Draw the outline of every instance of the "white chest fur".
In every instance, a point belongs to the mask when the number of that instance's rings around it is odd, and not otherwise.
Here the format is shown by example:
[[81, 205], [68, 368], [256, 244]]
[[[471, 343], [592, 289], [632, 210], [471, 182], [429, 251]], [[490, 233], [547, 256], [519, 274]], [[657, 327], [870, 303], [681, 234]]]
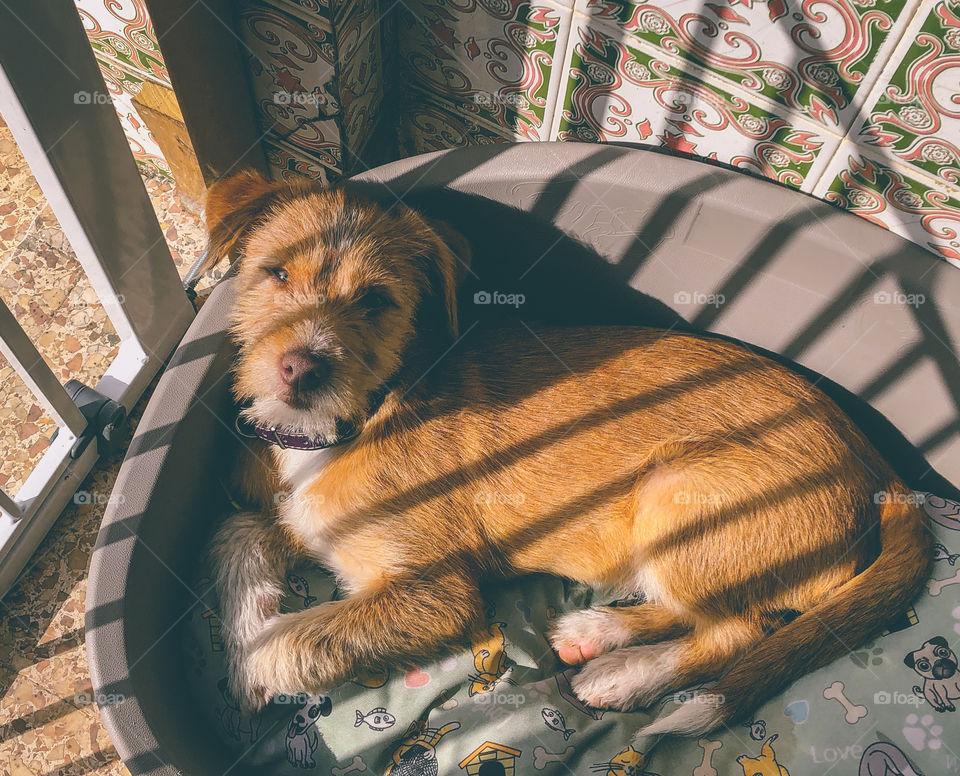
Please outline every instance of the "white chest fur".
[[283, 450], [278, 452], [278, 462], [287, 490], [280, 496], [279, 515], [284, 525], [301, 540], [309, 554], [337, 576], [343, 588], [351, 592], [357, 592], [383, 578], [385, 572], [380, 551], [371, 552], [369, 547], [342, 530], [343, 513], [316, 486], [316, 480], [341, 452], [336, 447], [312, 451]]
[[310, 487], [338, 453], [333, 447], [317, 450], [282, 450], [277, 453], [279, 466], [286, 489], [277, 498], [280, 518], [287, 528], [300, 538], [311, 552], [322, 559], [329, 544], [334, 520], [323, 494]]

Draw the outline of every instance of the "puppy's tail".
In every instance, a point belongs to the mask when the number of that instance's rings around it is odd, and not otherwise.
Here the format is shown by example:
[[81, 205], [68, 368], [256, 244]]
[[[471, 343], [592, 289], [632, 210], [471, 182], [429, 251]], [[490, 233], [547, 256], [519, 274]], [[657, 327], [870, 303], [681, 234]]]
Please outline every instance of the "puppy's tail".
[[848, 653], [880, 632], [891, 617], [900, 613], [916, 598], [930, 573], [933, 539], [922, 508], [917, 506], [912, 492], [897, 481], [887, 488], [880, 514], [881, 553], [870, 566], [838, 588], [824, 600], [760, 641], [712, 689], [686, 703], [673, 713], [642, 729], [641, 734], [703, 735], [723, 724], [729, 724], [748, 714], [802, 676]]

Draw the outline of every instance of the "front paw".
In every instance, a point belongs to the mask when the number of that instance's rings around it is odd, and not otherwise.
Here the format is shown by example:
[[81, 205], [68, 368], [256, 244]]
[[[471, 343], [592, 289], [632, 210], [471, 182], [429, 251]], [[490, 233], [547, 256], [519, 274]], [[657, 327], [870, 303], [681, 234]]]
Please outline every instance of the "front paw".
[[226, 685], [226, 693], [228, 704], [232, 699], [240, 711], [246, 714], [253, 714], [263, 709], [270, 701], [272, 696], [268, 694], [266, 688], [257, 683], [247, 664], [247, 653], [236, 656], [230, 660]]
[[277, 695], [295, 695], [301, 693], [318, 693], [346, 678], [352, 667], [343, 665], [334, 656], [323, 631], [322, 620], [317, 609], [279, 615], [268, 621], [264, 630], [253, 644], [242, 660], [242, 670], [245, 680], [252, 689], [251, 696], [261, 700], [261, 707]]

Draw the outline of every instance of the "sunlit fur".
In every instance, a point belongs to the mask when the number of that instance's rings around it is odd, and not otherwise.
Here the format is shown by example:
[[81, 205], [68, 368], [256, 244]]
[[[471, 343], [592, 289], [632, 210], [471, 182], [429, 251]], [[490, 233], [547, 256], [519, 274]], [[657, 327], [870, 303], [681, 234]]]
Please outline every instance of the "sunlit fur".
[[[231, 326], [239, 347], [235, 387], [253, 419], [306, 432], [331, 433], [337, 418], [354, 420], [364, 429], [355, 441], [320, 452], [255, 448], [242, 462], [243, 491], [261, 504], [259, 521], [246, 514], [227, 520], [215, 541], [222, 620], [231, 658], [230, 690], [247, 709], [279, 692], [320, 691], [367, 669], [482, 641], [488, 633], [478, 580], [542, 571], [648, 598], [647, 603], [563, 618], [551, 639], [563, 661], [603, 660], [571, 683], [583, 702], [626, 708], [652, 702], [656, 696], [720, 678], [701, 705], [687, 704], [650, 730], [699, 734], [748, 713], [795, 678], [865, 642], [917, 594], [929, 570], [931, 538], [904, 485], [835, 404], [802, 377], [738, 345], [685, 333], [639, 328], [529, 328], [471, 333], [457, 344], [456, 287], [469, 259], [461, 237], [400, 205], [388, 210], [338, 190], [290, 189], [246, 173], [215, 185], [210, 195], [211, 261], [231, 247], [240, 259], [240, 291]], [[295, 613], [275, 614], [287, 564], [304, 554], [334, 572], [347, 598]], [[334, 364], [328, 382], [294, 408], [283, 401], [278, 364], [286, 350], [305, 347], [323, 354]], [[371, 314], [362, 301], [374, 285], [392, 301]], [[385, 379], [390, 390], [382, 404], [372, 408], [371, 397]], [[285, 284], [265, 269], [283, 265]]]

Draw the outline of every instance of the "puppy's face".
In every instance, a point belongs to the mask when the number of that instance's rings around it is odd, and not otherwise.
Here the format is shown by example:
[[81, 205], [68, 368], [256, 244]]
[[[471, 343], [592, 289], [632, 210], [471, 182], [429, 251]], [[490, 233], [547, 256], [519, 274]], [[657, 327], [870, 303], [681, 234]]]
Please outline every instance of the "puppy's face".
[[933, 680], [949, 679], [956, 674], [958, 666], [956, 654], [949, 648], [945, 639], [940, 636], [936, 636], [923, 644], [921, 648], [907, 655], [904, 661], [906, 665], [912, 668], [922, 677]]
[[[231, 233], [242, 228], [239, 277], [240, 289], [232, 317], [232, 331], [240, 350], [235, 372], [235, 391], [239, 399], [250, 403], [246, 415], [253, 421], [319, 434], [332, 433], [338, 419], [363, 419], [378, 388], [397, 373], [410, 349], [420, 345], [423, 334], [448, 337], [456, 333], [456, 285], [462, 259], [454, 256], [437, 231], [414, 212], [400, 205], [387, 212], [376, 204], [340, 191], [273, 186], [260, 198], [259, 209], [246, 211], [246, 224], [234, 222]], [[216, 242], [216, 224], [230, 220], [211, 212], [208, 206], [212, 245]], [[208, 202], [217, 203], [218, 191], [212, 190]]]

